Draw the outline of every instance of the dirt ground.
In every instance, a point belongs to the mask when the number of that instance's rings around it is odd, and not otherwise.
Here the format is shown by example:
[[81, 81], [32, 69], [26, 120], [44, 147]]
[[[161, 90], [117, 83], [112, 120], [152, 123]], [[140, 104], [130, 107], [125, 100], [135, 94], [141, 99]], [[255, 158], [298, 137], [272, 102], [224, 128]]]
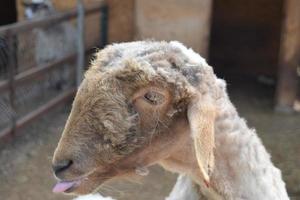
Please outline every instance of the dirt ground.
[[[55, 195], [51, 191], [55, 181], [52, 175], [51, 168], [51, 158], [61, 133], [70, 109], [70, 103], [53, 111], [26, 128], [12, 141], [0, 145], [0, 200], [63, 200], [71, 199], [70, 196]], [[230, 94], [231, 98], [237, 107], [241, 115], [246, 118], [250, 127], [255, 127], [263, 142], [272, 156], [274, 163], [281, 169], [288, 188], [289, 194], [295, 199], [300, 199], [300, 114], [285, 115], [274, 113], [272, 109], [273, 104], [272, 101], [273, 91], [272, 87], [262, 85], [257, 83], [249, 85], [246, 81], [243, 85], [234, 83], [229, 83]], [[102, 190], [105, 194], [111, 195], [119, 200], [161, 200], [169, 193], [176, 179], [176, 175], [169, 173], [158, 167], [153, 167], [150, 174], [145, 178], [138, 180], [131, 181], [127, 180], [117, 183], [111, 183], [106, 185]]]

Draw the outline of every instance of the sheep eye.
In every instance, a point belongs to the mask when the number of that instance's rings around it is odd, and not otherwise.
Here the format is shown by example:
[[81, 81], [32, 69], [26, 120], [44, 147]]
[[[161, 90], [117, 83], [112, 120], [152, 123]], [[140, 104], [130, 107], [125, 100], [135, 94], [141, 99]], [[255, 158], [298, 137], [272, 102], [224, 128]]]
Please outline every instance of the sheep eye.
[[155, 105], [157, 105], [163, 103], [164, 99], [164, 96], [161, 94], [153, 91], [149, 91], [151, 92], [147, 92], [144, 96], [144, 99], [149, 103]]

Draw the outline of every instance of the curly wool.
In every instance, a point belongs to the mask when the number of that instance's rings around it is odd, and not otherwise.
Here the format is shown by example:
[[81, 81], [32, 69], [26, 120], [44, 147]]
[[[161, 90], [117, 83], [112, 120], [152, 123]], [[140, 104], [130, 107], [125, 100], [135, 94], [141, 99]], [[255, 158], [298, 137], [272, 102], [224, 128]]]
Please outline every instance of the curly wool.
[[[217, 113], [215, 124], [215, 148], [214, 152], [215, 158], [215, 165], [211, 177], [211, 187], [207, 188], [192, 176], [190, 179], [197, 182], [200, 186], [200, 192], [209, 199], [257, 199], [272, 200], [276, 199], [281, 200], [289, 199], [286, 191], [285, 184], [282, 179], [280, 170], [275, 167], [272, 163], [269, 155], [255, 131], [247, 126], [245, 120], [240, 117], [231, 102], [227, 94], [225, 81], [216, 77], [212, 68], [208, 65], [204, 59], [190, 49], [178, 42], [164, 42], [143, 41], [137, 42], [116, 44], [109, 46], [102, 51], [98, 53], [97, 57], [92, 64], [92, 68], [86, 73], [86, 77], [92, 77], [96, 72], [109, 73], [117, 72], [126, 65], [132, 66], [127, 70], [142, 67], [145, 74], [137, 74], [144, 76], [141, 80], [151, 80], [151, 77], [158, 75], [163, 78], [167, 83], [171, 83], [175, 85], [175, 101], [179, 102], [184, 98], [191, 94], [196, 90], [202, 94], [208, 94], [216, 107]], [[123, 71], [123, 75], [119, 75], [125, 77], [133, 71]]]

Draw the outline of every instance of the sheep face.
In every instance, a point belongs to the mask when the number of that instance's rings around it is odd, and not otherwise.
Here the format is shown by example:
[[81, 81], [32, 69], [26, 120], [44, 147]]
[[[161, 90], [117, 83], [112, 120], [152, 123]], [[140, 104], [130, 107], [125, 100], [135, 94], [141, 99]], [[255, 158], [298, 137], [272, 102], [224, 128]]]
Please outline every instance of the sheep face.
[[[72, 110], [53, 158], [53, 168], [56, 176], [60, 181], [54, 188], [54, 192], [60, 192], [80, 194], [90, 193], [106, 180], [131, 174], [141, 167], [146, 167], [167, 159], [185, 144], [191, 146], [190, 138], [193, 138], [197, 156], [192, 162], [199, 162], [200, 171], [205, 181], [209, 180], [208, 174], [212, 166], [213, 132], [213, 124], [214, 116], [210, 106], [204, 102], [212, 84], [215, 79], [211, 68], [201, 59], [199, 55], [190, 57], [184, 54], [180, 45], [176, 44], [153, 42], [138, 42], [110, 46], [99, 53], [91, 68], [87, 72], [75, 98]], [[193, 156], [194, 152], [193, 147], [189, 147]], [[204, 103], [199, 103], [199, 97]], [[205, 77], [200, 84], [201, 77]], [[201, 91], [195, 87], [201, 87]]]
[[54, 12], [54, 8], [51, 1], [49, 0], [23, 0], [23, 4], [25, 12], [25, 18], [30, 20], [35, 18], [44, 17], [48, 16], [49, 15]]
[[80, 194], [89, 193], [104, 181], [111, 178], [126, 175], [136, 171], [137, 168], [147, 166], [167, 157], [179, 141], [175, 136], [180, 128], [182, 135], [187, 125], [187, 121], [184, 112], [184, 102], [176, 100], [170, 89], [172, 86], [162, 80], [161, 77], [153, 77], [151, 81], [146, 72], [137, 70], [136, 72], [128, 72], [120, 71], [119, 73], [105, 74], [98, 74], [88, 73], [79, 90], [74, 101], [72, 110], [66, 125], [61, 139], [55, 153], [53, 161], [54, 168], [57, 178], [63, 180], [60, 184], [57, 190], [64, 191], [63, 184], [72, 182], [74, 185], [63, 192], [72, 192]]

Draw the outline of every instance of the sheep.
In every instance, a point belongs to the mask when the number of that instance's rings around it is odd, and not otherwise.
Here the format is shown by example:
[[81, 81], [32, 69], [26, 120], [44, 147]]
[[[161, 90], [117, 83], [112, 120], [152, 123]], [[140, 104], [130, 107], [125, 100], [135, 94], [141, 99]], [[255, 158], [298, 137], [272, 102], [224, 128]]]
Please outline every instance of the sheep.
[[[177, 179], [177, 181], [174, 187], [168, 197], [165, 198], [165, 200], [199, 200], [199, 196], [198, 191], [195, 187], [195, 185], [191, 179], [187, 176], [183, 175], [179, 175]], [[75, 200], [115, 200], [110, 197], [104, 197], [102, 196], [98, 193], [94, 194], [90, 194], [82, 196], [80, 196], [74, 199]]]
[[[75, 28], [73, 22], [69, 21], [67, 22], [65, 21], [58, 24], [48, 27], [36, 28], [32, 30], [30, 37], [34, 37], [34, 59], [37, 66], [43, 65], [57, 60], [76, 52], [76, 45], [77, 33]], [[53, 5], [52, 0], [24, 0], [23, 2], [25, 13], [24, 12], [26, 20], [42, 19], [54, 15], [58, 12]], [[68, 64], [64, 64], [59, 72], [54, 72], [52, 79], [57, 79], [49, 82], [50, 85], [53, 84], [59, 89], [64, 88], [70, 85], [68, 82], [68, 78], [70, 78], [72, 71], [72, 67]], [[27, 48], [19, 48], [22, 49], [29, 51]]]
[[212, 69], [202, 57], [178, 42], [137, 41], [128, 43], [112, 44], [96, 54], [96, 58], [87, 71], [74, 100], [72, 109], [57, 147], [54, 153], [52, 162], [55, 176], [59, 180], [52, 191], [80, 195], [91, 193], [105, 181], [145, 171], [148, 166], [159, 164], [167, 170], [181, 174], [185, 180], [191, 181], [197, 185], [199, 196], [208, 199], [278, 199], [282, 200], [289, 199], [280, 171], [272, 163], [269, 155], [255, 131], [247, 126], [246, 122], [238, 114], [227, 94], [225, 81], [216, 77]]

